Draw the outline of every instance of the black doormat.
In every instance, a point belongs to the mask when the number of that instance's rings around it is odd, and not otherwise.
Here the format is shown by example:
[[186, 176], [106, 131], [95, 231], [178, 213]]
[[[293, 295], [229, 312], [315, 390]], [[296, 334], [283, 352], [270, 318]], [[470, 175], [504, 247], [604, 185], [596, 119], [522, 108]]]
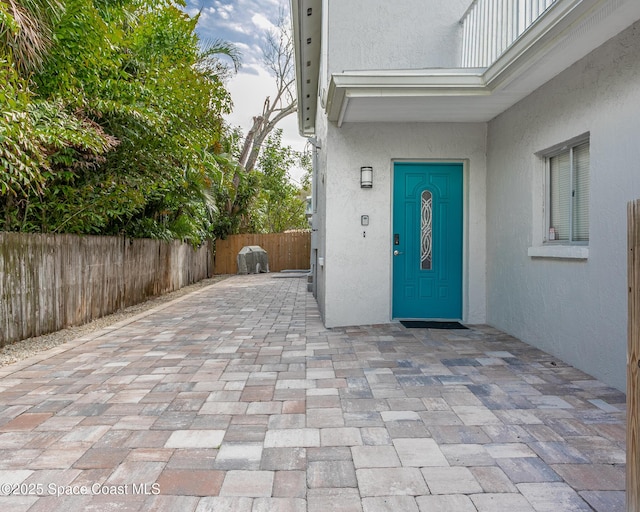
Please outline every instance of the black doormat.
[[399, 321], [403, 326], [407, 328], [421, 328], [444, 329], [469, 329], [458, 322], [452, 321]]

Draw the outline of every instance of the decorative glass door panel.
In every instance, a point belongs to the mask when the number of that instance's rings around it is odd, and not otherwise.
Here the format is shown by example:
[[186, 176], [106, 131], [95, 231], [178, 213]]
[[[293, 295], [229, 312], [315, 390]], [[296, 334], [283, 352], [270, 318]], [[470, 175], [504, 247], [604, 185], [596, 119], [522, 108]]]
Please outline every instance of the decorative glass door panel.
[[424, 270], [431, 270], [432, 266], [432, 194], [427, 189], [422, 193], [421, 200], [421, 268]]

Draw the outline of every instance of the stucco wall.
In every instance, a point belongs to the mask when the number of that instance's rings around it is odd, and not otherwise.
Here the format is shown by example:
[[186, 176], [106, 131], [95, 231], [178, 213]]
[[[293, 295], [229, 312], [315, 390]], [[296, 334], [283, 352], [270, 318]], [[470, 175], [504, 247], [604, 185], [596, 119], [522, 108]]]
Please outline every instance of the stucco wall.
[[[316, 139], [319, 144], [317, 152], [317, 165], [313, 173], [315, 199], [312, 232], [312, 239], [315, 243], [315, 249], [316, 265], [314, 270], [315, 290], [315, 295], [323, 321], [325, 320], [326, 275], [324, 262], [326, 250], [326, 205], [327, 201], [326, 188], [327, 150], [327, 142], [326, 138], [328, 121], [325, 115], [321, 115], [316, 118]], [[312, 252], [314, 247], [312, 242]]]
[[328, 49], [329, 74], [355, 70], [424, 68], [429, 67], [454, 67], [458, 65], [461, 26], [459, 21], [472, 0], [404, 0], [392, 2], [388, 0], [329, 0], [328, 7], [330, 45]]
[[[487, 166], [487, 267], [488, 289], [487, 319], [489, 323], [551, 353], [620, 389], [625, 389], [627, 318], [626, 265], [626, 203], [640, 196], [640, 41], [640, 27], [638, 23], [564, 72], [489, 124]], [[528, 257], [528, 247], [542, 244], [543, 190], [544, 163], [536, 153], [586, 132], [590, 133], [591, 164], [590, 235], [588, 260], [568, 260]]]
[[[486, 126], [482, 124], [362, 124], [343, 125], [341, 129], [329, 124], [323, 146], [331, 150], [326, 156], [325, 182], [321, 190], [326, 196], [326, 226], [324, 254], [325, 265], [321, 276], [324, 280], [323, 311], [327, 327], [384, 323], [391, 321], [391, 270], [392, 262], [391, 203], [392, 163], [394, 159], [408, 159], [421, 160], [433, 159], [465, 161], [465, 192], [467, 196], [465, 206], [465, 281], [468, 285], [463, 294], [465, 321], [481, 323], [485, 321], [485, 158]], [[360, 166], [370, 165], [374, 167], [373, 189], [360, 189]], [[369, 227], [360, 226], [361, 215], [368, 215], [370, 219]]]

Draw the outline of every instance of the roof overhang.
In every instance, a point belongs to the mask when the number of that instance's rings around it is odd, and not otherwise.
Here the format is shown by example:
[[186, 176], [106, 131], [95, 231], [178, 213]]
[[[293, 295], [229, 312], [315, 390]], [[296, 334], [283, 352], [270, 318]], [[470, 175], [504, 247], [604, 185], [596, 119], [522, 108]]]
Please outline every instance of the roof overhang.
[[[354, 122], [486, 122], [500, 114], [612, 37], [640, 19], [640, 0], [559, 0], [541, 16], [488, 68], [476, 68], [346, 71], [332, 75], [324, 104], [329, 120], [338, 124]], [[301, 70], [298, 84], [312, 85], [311, 91], [298, 87], [300, 109], [300, 134], [312, 136], [318, 95], [317, 82], [318, 72], [307, 69], [308, 59]], [[294, 6], [311, 3], [312, 0], [291, 0]], [[297, 48], [297, 67], [301, 68], [301, 49]], [[304, 33], [304, 25], [298, 25], [298, 30]], [[317, 34], [321, 34], [319, 25], [314, 27]], [[317, 64], [319, 70], [319, 48]]]
[[326, 109], [329, 120], [341, 126], [344, 122], [399, 121], [410, 122], [433, 121], [479, 121], [484, 119], [488, 113], [480, 109], [480, 102], [491, 97], [491, 91], [484, 80], [484, 70], [474, 69], [439, 69], [437, 70], [400, 70], [356, 72], [348, 72], [332, 75], [327, 97]]
[[291, 0], [296, 76], [298, 108], [298, 123], [299, 131], [302, 136], [312, 136], [315, 131], [315, 122], [317, 107], [318, 87], [320, 63], [322, 16], [322, 0]]

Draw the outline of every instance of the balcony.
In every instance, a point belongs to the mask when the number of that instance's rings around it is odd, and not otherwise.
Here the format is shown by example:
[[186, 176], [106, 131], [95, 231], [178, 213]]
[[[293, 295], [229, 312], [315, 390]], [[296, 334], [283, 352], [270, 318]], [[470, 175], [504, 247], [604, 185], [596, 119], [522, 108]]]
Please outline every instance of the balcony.
[[558, 0], [474, 0], [460, 21], [462, 28], [462, 51], [461, 68], [487, 68], [532, 25]]
[[[309, 27], [308, 10], [298, 13], [296, 48], [300, 109], [305, 115], [300, 124], [301, 133], [308, 137], [315, 133], [317, 107], [324, 110], [328, 120], [340, 127], [346, 123], [383, 122], [487, 122], [503, 112], [631, 25], [640, 18], [640, 0], [474, 0], [460, 21], [462, 42], [458, 66], [450, 68], [373, 69], [332, 73], [327, 89], [318, 91], [319, 59], [307, 58], [309, 41], [315, 42], [321, 32], [319, 19]], [[323, 102], [317, 104], [318, 94]]]

